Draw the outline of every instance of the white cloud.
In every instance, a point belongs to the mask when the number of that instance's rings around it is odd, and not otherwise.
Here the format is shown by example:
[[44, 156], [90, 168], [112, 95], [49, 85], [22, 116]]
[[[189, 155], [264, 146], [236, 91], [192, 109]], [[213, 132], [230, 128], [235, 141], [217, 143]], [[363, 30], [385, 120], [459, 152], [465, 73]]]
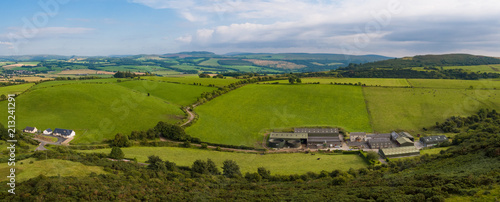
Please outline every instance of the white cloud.
[[184, 43], [191, 43], [192, 41], [192, 36], [190, 35], [185, 35], [187, 36], [183, 36], [176, 38], [176, 42], [177, 41]]

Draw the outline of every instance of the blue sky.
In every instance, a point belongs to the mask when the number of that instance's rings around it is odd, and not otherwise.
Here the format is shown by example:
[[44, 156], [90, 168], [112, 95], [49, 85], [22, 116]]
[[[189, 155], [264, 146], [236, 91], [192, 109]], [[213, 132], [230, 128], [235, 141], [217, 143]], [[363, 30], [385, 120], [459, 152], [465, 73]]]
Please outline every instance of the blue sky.
[[179, 0], [19, 0], [17, 1], [1, 1], [0, 24], [0, 55], [49, 54], [94, 56], [94, 55], [159, 54], [199, 50], [211, 51], [221, 54], [231, 52], [271, 52], [275, 53], [290, 52], [331, 53], [348, 54], [376, 54], [397, 57], [421, 54], [468, 53], [500, 57], [500, 2], [496, 0], [477, 0], [473, 1], [457, 0], [334, 0], [330, 1], [324, 0]]

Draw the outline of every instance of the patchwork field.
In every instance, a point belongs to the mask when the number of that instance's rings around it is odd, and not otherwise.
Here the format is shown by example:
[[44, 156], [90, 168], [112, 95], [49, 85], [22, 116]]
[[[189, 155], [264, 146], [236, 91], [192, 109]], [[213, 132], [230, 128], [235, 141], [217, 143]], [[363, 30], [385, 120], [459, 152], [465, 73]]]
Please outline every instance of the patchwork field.
[[500, 69], [500, 64], [493, 64], [489, 65], [485, 65], [469, 66], [447, 66], [442, 68], [445, 69], [460, 69], [467, 70], [475, 72], [480, 72], [495, 73], [499, 73]]
[[[86, 143], [99, 142], [105, 138], [109, 139], [114, 137], [116, 133], [129, 133], [134, 130], [141, 130], [151, 128], [159, 121], [166, 121], [172, 123], [178, 122], [186, 116], [178, 106], [171, 104], [167, 104], [164, 100], [139, 93], [118, 85], [112, 84], [73, 84], [71, 85], [62, 85], [54, 87], [40, 88], [21, 95], [16, 98], [16, 116], [23, 117], [16, 120], [16, 126], [21, 129], [27, 126], [32, 126], [43, 129], [48, 128], [56, 128], [74, 129], [77, 135], [71, 143]], [[7, 106], [7, 102], [1, 102], [0, 113], [6, 114]], [[7, 119], [1, 121], [5, 126]]]
[[353, 86], [318, 85], [258, 85], [254, 84], [243, 87], [221, 96], [194, 109], [199, 116], [199, 120], [192, 126], [186, 129], [187, 133], [204, 141], [236, 145], [242, 145], [255, 146], [256, 141], [262, 140], [262, 133], [269, 129], [305, 126], [336, 126], [344, 128], [349, 131], [362, 131], [371, 132], [371, 129], [361, 87]]
[[221, 87], [229, 85], [232, 83], [238, 82], [241, 79], [225, 78], [227, 79], [206, 78], [199, 78], [198, 75], [194, 75], [196, 76], [176, 77], [145, 77], [145, 79], [156, 81], [160, 81], [175, 82], [182, 84], [188, 84], [199, 83], [204, 86], [208, 86], [206, 85], [212, 84], [218, 87]]
[[199, 65], [208, 66], [213, 66], [217, 67], [221, 65], [218, 63], [219, 59], [213, 58], [209, 59], [209, 60], [199, 63]]
[[23, 92], [28, 89], [34, 85], [34, 83], [28, 83], [24, 84], [14, 85], [10, 86], [0, 87], [0, 95], [2, 95], [2, 94], [7, 96], [9, 94], [18, 94]]
[[173, 104], [187, 106], [187, 105], [195, 103], [198, 97], [204, 92], [211, 92], [217, 88], [212, 87], [189, 85], [179, 84], [154, 81], [142, 80], [140, 81], [130, 81], [122, 82], [118, 83], [118, 85], [126, 87], [147, 95], [149, 92], [151, 96], [158, 97], [167, 101]]
[[[240, 167], [241, 173], [250, 172], [256, 172], [258, 167], [264, 167], [271, 171], [272, 174], [301, 174], [310, 171], [318, 173], [323, 170], [330, 171], [337, 169], [346, 171], [350, 168], [358, 169], [367, 166], [364, 160], [357, 155], [336, 155], [318, 154], [314, 155], [301, 153], [281, 154], [265, 154], [267, 155], [227, 152], [221, 152], [198, 149], [190, 149], [174, 147], [132, 147], [128, 148], [122, 148], [126, 158], [136, 158], [140, 162], [146, 162], [149, 156], [156, 155], [165, 160], [171, 161], [181, 166], [191, 166], [196, 159], [205, 160], [209, 158], [215, 162], [220, 169], [224, 160], [235, 160]], [[111, 149], [101, 149], [99, 150], [83, 150], [82, 152], [90, 153], [94, 152], [110, 154]]]
[[57, 74], [64, 75], [81, 74], [104, 74], [111, 75], [115, 74], [114, 72], [102, 71], [86, 69], [74, 69], [70, 70], [64, 70]]
[[[408, 130], [412, 132], [422, 132], [422, 128], [433, 126], [437, 122], [442, 122], [451, 116], [458, 115], [467, 116], [477, 112], [480, 108], [500, 109], [500, 91], [496, 90], [441, 89], [437, 88], [433, 89], [421, 88], [387, 88], [367, 87], [363, 89], [370, 113], [374, 131], [379, 132], [389, 132], [393, 130]], [[452, 84], [441, 84], [447, 86]], [[438, 80], [437, 82], [443, 82]]]
[[[21, 182], [38, 176], [42, 174], [46, 176], [59, 176], [63, 177], [66, 176], [70, 176], [81, 177], [86, 176], [93, 172], [97, 174], [106, 174], [102, 167], [94, 166], [87, 166], [83, 164], [76, 162], [55, 159], [41, 160], [37, 160], [33, 158], [25, 159], [26, 160], [17, 161], [15, 166], [16, 172], [16, 182]], [[9, 169], [12, 168], [6, 164], [8, 163], [0, 163], [0, 175], [3, 176], [8, 176], [10, 173]], [[7, 178], [3, 177], [1, 181], [7, 180]], [[29, 162], [33, 161], [33, 163]]]

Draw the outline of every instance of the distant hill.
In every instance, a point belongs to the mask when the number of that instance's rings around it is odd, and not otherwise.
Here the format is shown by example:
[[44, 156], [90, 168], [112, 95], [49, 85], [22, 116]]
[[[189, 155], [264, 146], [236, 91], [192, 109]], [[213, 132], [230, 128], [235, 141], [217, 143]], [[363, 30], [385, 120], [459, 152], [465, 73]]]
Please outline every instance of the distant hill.
[[408, 57], [385, 60], [381, 61], [371, 62], [359, 65], [352, 64], [347, 68], [360, 68], [364, 69], [377, 68], [396, 68], [419, 67], [429, 67], [452, 66], [468, 66], [479, 65], [500, 64], [500, 59], [495, 57], [481, 56], [466, 54], [447, 54], [443, 55], [419, 55], [412, 57]]
[[49, 60], [53, 59], [60, 60], [66, 60], [72, 58], [72, 56], [51, 55], [50, 55], [19, 55], [15, 56], [0, 56], [0, 60], [11, 61], [34, 61]]

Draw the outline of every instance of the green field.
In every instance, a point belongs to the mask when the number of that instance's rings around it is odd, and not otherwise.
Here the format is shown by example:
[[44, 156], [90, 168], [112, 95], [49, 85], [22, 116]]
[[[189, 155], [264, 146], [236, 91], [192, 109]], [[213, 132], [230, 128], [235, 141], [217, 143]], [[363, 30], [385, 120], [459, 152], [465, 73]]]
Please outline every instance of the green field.
[[163, 99], [170, 103], [184, 106], [195, 103], [197, 99], [204, 92], [211, 92], [217, 88], [210, 87], [190, 85], [179, 84], [154, 81], [142, 80], [140, 81], [130, 81], [122, 82], [118, 83], [118, 85], [126, 87], [142, 93], [146, 95], [149, 93], [153, 96]]
[[119, 80], [125, 81], [126, 80], [131, 80], [129, 79], [122, 79], [111, 78], [107, 79], [103, 79], [83, 80], [66, 80], [50, 81], [46, 81], [33, 86], [32, 90], [43, 88], [60, 86], [62, 85], [75, 84], [94, 83], [116, 83], [118, 79]]
[[319, 85], [259, 85], [255, 84], [243, 87], [221, 96], [194, 109], [199, 116], [199, 120], [186, 130], [187, 133], [204, 141], [236, 145], [242, 145], [255, 146], [256, 141], [262, 140], [262, 133], [269, 129], [310, 126], [335, 126], [344, 128], [349, 131], [361, 131], [372, 132], [366, 109], [361, 87], [351, 86]]
[[477, 90], [455, 89], [449, 89], [405, 88], [389, 88], [367, 87], [363, 89], [370, 113], [373, 129], [375, 132], [389, 132], [395, 130], [407, 130], [411, 132], [423, 132], [423, 127], [427, 127], [434, 126], [436, 122], [442, 122], [448, 118], [455, 115], [469, 116], [477, 112], [480, 108], [500, 109], [500, 91], [494, 90]]
[[[43, 129], [48, 128], [62, 128], [75, 130], [76, 134], [75, 138], [71, 143], [86, 143], [99, 142], [105, 138], [109, 139], [114, 137], [119, 132], [127, 134], [134, 130], [142, 130], [154, 127], [158, 121], [166, 121], [172, 123], [178, 122], [186, 116], [178, 106], [171, 104], [167, 104], [164, 100], [132, 91], [130, 89], [114, 84], [72, 84], [38, 89], [22, 94], [16, 98], [16, 116], [23, 118], [16, 119], [16, 125], [19, 130], [27, 126], [32, 126]], [[3, 101], [0, 108], [0, 113], [7, 116], [7, 102]], [[0, 121], [5, 125], [7, 119]]]
[[442, 79], [408, 79], [408, 81], [413, 87], [424, 88], [440, 88], [447, 89], [445, 88], [456, 89], [469, 89], [471, 85], [475, 89], [500, 89], [500, 81], [496, 80], [487, 79], [479, 80], [462, 80]]
[[[46, 176], [62, 176], [60, 177], [69, 176], [80, 177], [89, 175], [92, 172], [99, 174], [103, 174], [107, 173], [101, 167], [95, 166], [87, 166], [83, 164], [76, 162], [55, 159], [41, 160], [37, 160], [33, 158], [22, 160], [16, 162], [15, 170], [16, 168], [16, 182], [21, 182], [38, 176], [42, 174]], [[0, 175], [3, 176], [1, 181], [7, 180], [6, 175], [7, 177], [10, 173], [9, 169], [12, 168], [6, 164], [8, 163], [0, 163]], [[33, 161], [32, 165], [29, 161]]]
[[188, 84], [199, 83], [204, 86], [208, 86], [210, 84], [220, 87], [226, 86], [236, 82], [240, 81], [240, 79], [226, 78], [227, 79], [207, 78], [199, 78], [197, 74], [196, 76], [173, 77], [145, 77], [145, 79], [156, 81], [161, 81], [174, 82], [182, 84]]
[[485, 65], [469, 66], [446, 66], [442, 68], [446, 70], [449, 69], [460, 69], [467, 70], [475, 72], [479, 72], [494, 73], [499, 73], [500, 71], [500, 64], [493, 64], [489, 65]]
[[213, 66], [217, 67], [221, 66], [218, 62], [219, 59], [213, 58], [209, 59], [209, 60], [199, 63], [199, 65], [208, 66]]
[[119, 66], [115, 66], [97, 67], [101, 70], [112, 71], [123, 71], [142, 72], [150, 72], [164, 70], [168, 70], [164, 68], [159, 66], [149, 65], [140, 65], [136, 66], [130, 65], [121, 65]]
[[[350, 168], [358, 169], [367, 166], [364, 160], [357, 155], [336, 155], [318, 154], [314, 155], [301, 153], [279, 154], [264, 154], [266, 155], [229, 152], [221, 152], [198, 149], [190, 149], [174, 147], [132, 147], [128, 148], [122, 148], [126, 158], [136, 158], [140, 162], [144, 162], [148, 160], [147, 156], [156, 155], [165, 160], [171, 161], [181, 166], [192, 166], [193, 162], [198, 159], [205, 160], [208, 158], [212, 159], [220, 169], [224, 160], [235, 160], [240, 167], [242, 173], [247, 172], [256, 172], [258, 167], [264, 167], [270, 170], [272, 174], [301, 174], [309, 171], [318, 173], [322, 170], [331, 171], [337, 169], [346, 171]], [[98, 150], [82, 150], [87, 153], [96, 152], [109, 154], [111, 149], [102, 149]], [[316, 159], [321, 158], [320, 161]]]
[[260, 72], [269, 72], [278, 73], [282, 73], [283, 71], [276, 70], [268, 68], [253, 66], [234, 66], [224, 65], [223, 67], [235, 69], [238, 69], [239, 71], [246, 72], [253, 72], [255, 73]]
[[2, 95], [2, 94], [7, 96], [9, 94], [18, 94], [23, 92], [28, 89], [34, 85], [34, 83], [28, 83], [24, 84], [14, 85], [10, 86], [0, 87], [0, 95]]

